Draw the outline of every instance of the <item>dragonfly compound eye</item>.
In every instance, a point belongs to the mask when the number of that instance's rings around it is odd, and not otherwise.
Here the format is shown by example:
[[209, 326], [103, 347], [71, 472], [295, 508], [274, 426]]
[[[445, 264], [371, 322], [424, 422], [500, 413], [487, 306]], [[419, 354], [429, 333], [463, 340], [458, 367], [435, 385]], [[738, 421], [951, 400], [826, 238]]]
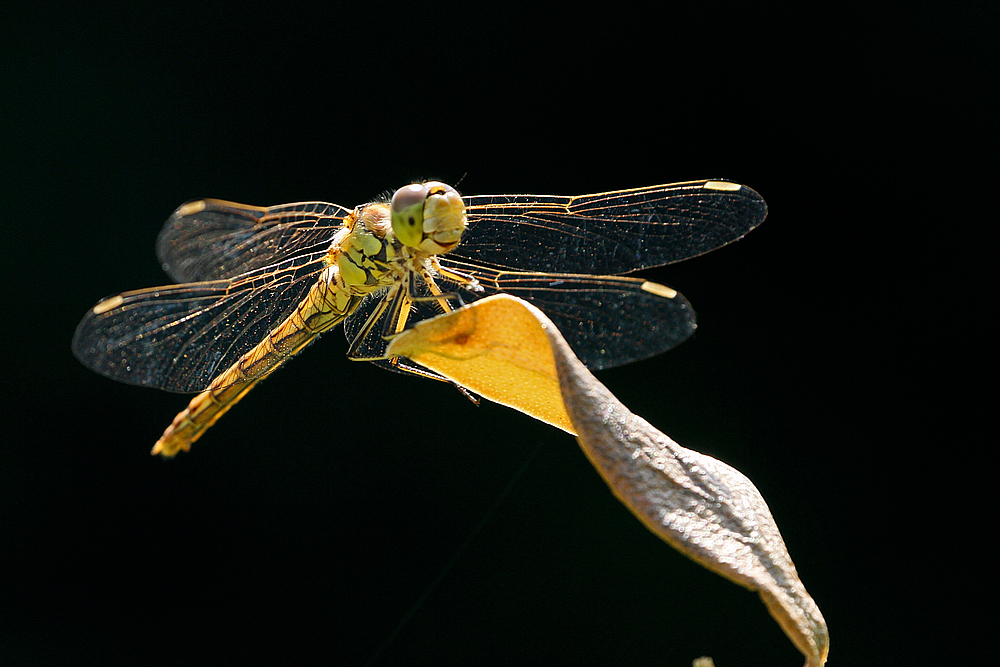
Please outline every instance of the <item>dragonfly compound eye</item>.
[[429, 189], [427, 185], [418, 183], [399, 188], [394, 194], [391, 201], [391, 213], [392, 227], [396, 237], [403, 244], [414, 248], [419, 247], [424, 237], [423, 223], [424, 205], [427, 198]]

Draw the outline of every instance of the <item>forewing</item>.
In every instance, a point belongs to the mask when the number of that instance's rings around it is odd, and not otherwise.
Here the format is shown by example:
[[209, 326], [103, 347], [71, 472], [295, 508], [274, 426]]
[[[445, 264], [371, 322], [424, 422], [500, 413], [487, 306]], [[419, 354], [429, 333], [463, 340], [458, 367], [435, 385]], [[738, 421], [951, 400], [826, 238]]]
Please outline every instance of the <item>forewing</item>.
[[218, 375], [265, 338], [274, 326], [289, 316], [306, 294], [324, 265], [325, 251], [295, 258], [228, 280], [207, 281], [127, 292], [101, 301], [84, 316], [75, 333], [71, 348], [78, 359], [90, 369], [121, 382], [182, 393], [201, 391]]
[[459, 246], [448, 255], [500, 268], [551, 273], [619, 274], [675, 262], [708, 252], [742, 237], [765, 219], [767, 208], [759, 194], [744, 185], [723, 181], [696, 181], [580, 196], [499, 195], [466, 197], [469, 225]]
[[342, 226], [343, 218], [351, 212], [339, 205], [320, 202], [303, 202], [264, 208], [211, 199], [191, 201], [179, 207], [166, 222], [157, 241], [157, 255], [165, 271], [179, 283], [207, 281], [231, 278], [280, 262], [300, 254], [316, 252], [328, 246], [333, 236]]

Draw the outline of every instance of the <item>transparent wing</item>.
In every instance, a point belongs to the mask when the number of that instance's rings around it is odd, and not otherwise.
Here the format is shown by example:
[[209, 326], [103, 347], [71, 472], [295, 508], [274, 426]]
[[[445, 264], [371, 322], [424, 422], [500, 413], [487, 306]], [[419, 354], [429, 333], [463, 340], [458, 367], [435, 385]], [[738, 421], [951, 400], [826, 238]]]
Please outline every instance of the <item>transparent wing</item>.
[[[543, 310], [554, 322], [580, 359], [590, 368], [596, 370], [614, 367], [660, 354], [684, 341], [696, 329], [694, 311], [682, 295], [664, 286], [639, 279], [619, 276], [598, 276], [497, 271], [442, 257], [441, 264], [446, 268], [476, 275], [483, 290], [476, 293], [439, 275], [435, 280], [442, 291], [455, 293], [466, 303], [500, 292], [523, 298]], [[359, 356], [379, 357], [384, 354], [387, 343], [383, 336], [391, 331], [393, 308], [382, 309], [384, 294], [369, 295], [344, 325], [348, 341], [361, 341]], [[443, 313], [439, 301], [409, 302], [411, 324]], [[417, 281], [417, 297], [430, 295], [425, 283]], [[388, 361], [375, 361], [377, 365], [396, 370]], [[452, 306], [460, 305], [455, 299]]]
[[580, 196], [497, 195], [465, 197], [470, 224], [459, 246], [448, 255], [500, 268], [551, 273], [618, 274], [680, 261], [713, 250], [740, 238], [763, 221], [768, 209], [759, 194], [744, 185], [723, 181], [696, 181]]
[[215, 377], [265, 338], [274, 326], [289, 316], [306, 294], [324, 265], [325, 251], [287, 260], [276, 265], [256, 270], [230, 280], [217, 280], [131, 291], [103, 300], [86, 314], [75, 332], [72, 347], [75, 356], [88, 368], [121, 382], [183, 393], [204, 390]]
[[264, 208], [211, 199], [191, 201], [179, 207], [166, 222], [157, 240], [157, 255], [165, 271], [177, 282], [186, 283], [232, 278], [285, 260], [297, 255], [315, 252], [328, 247], [334, 234], [342, 227], [343, 219], [350, 211], [338, 205], [321, 202], [294, 203]]
[[694, 311], [686, 299], [679, 293], [662, 285], [636, 278], [617, 276], [598, 276], [525, 272], [503, 272], [449, 262], [448, 267], [475, 274], [483, 288], [480, 297], [501, 292], [527, 300], [542, 310], [553, 321], [579, 358], [592, 370], [615, 367], [661, 354], [682, 342], [692, 334], [696, 326]]

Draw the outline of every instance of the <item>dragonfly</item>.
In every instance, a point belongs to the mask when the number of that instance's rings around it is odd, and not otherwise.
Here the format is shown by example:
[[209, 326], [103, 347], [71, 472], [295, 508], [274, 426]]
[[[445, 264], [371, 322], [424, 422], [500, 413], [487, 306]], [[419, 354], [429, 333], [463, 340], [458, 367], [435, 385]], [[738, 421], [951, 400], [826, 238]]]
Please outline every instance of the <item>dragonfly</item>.
[[103, 299], [88, 311], [77, 328], [71, 346], [76, 357], [90, 369], [117, 381], [179, 393], [196, 393], [155, 444], [152, 453], [169, 457], [186, 450], [258, 383], [333, 327], [343, 323], [350, 359], [369, 361], [391, 370], [445, 379], [407, 359], [386, 357], [387, 342], [409, 325], [500, 291], [527, 300], [545, 312], [589, 369], [600, 370], [651, 357], [676, 346], [695, 331], [695, 314], [685, 297], [669, 287], [625, 274], [698, 256], [741, 238], [764, 220], [768, 208], [759, 194], [747, 186], [724, 180], [702, 180], [577, 196], [499, 195], [462, 196], [454, 187], [434, 180], [400, 187], [392, 196], [350, 209], [321, 201], [259, 207], [206, 198], [181, 205], [167, 220], [156, 242], [157, 255], [165, 271], [177, 284], [126, 292]]

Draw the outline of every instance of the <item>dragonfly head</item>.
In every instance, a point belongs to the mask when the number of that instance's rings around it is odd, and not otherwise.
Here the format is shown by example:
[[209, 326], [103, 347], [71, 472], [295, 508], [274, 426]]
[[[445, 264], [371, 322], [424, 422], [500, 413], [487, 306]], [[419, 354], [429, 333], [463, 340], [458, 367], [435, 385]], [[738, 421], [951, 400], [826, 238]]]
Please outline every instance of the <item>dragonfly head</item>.
[[392, 197], [391, 206], [392, 227], [396, 237], [404, 245], [422, 250], [431, 254], [442, 254], [454, 248], [459, 242], [467, 224], [465, 206], [459, 193], [452, 187], [440, 182], [430, 181], [406, 186], [397, 190]]

